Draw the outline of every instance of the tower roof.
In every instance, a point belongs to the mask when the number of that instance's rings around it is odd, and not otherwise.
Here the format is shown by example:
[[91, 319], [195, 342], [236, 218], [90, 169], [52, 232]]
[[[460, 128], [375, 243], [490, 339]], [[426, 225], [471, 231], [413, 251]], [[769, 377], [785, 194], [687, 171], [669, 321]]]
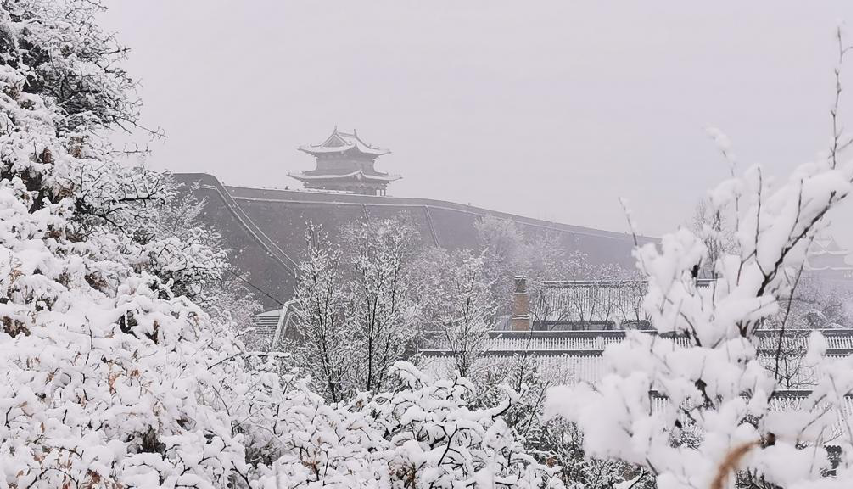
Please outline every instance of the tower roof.
[[301, 151], [315, 156], [323, 154], [331, 154], [348, 152], [354, 152], [375, 157], [391, 153], [388, 149], [374, 147], [366, 143], [359, 138], [355, 130], [351, 133], [339, 131], [336, 126], [331, 135], [322, 143], [314, 145], [304, 145], [297, 148]]
[[342, 174], [318, 174], [310, 172], [290, 172], [288, 175], [300, 181], [306, 182], [313, 181], [357, 181], [387, 183], [401, 179], [399, 175], [388, 174], [379, 172], [373, 173], [369, 173], [359, 170], [353, 172]]

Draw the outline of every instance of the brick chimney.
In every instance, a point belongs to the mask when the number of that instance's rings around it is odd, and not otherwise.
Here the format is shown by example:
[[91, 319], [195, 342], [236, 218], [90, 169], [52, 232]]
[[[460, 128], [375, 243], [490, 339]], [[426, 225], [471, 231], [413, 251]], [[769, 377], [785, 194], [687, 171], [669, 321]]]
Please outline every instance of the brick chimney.
[[526, 277], [517, 275], [514, 279], [515, 288], [513, 296], [511, 323], [511, 329], [514, 331], [530, 331], [531, 327], [531, 320], [529, 306], [530, 301], [527, 286]]

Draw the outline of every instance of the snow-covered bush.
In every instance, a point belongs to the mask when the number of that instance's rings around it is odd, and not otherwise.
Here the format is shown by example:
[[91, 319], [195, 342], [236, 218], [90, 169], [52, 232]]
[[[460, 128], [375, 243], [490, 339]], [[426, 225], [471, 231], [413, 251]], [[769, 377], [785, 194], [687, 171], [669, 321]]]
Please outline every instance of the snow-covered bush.
[[507, 487], [530, 488], [559, 487], [559, 480], [553, 475], [558, 469], [545, 467], [523, 451], [521, 441], [501, 418], [515, 397], [510, 390], [500, 403], [489, 408], [475, 409], [468, 404], [474, 388], [466, 379], [434, 381], [406, 362], [398, 362], [389, 374], [399, 386], [391, 392], [372, 395], [365, 393], [345, 404], [330, 405], [308, 390], [304, 383], [296, 383], [279, 406], [275, 430], [281, 455], [261, 479], [263, 488], [306, 487], [448, 488], [465, 487]]
[[402, 384], [401, 388], [391, 394], [376, 396], [367, 407], [387, 434], [394, 453], [390, 463], [403, 487], [455, 487], [472, 485], [476, 487], [553, 487], [557, 482], [549, 469], [524, 452], [522, 442], [502, 418], [502, 414], [509, 408], [516, 397], [516, 393], [508, 388], [502, 402], [482, 409], [476, 409], [468, 406], [476, 388], [465, 378], [436, 381], [420, 372], [409, 363], [400, 362], [392, 370]]
[[506, 385], [518, 393], [511, 404], [501, 417], [524, 444], [525, 452], [534, 456], [539, 462], [558, 469], [555, 474], [567, 488], [575, 489], [609, 488], [626, 482], [635, 489], [652, 488], [654, 480], [650, 473], [637, 466], [617, 460], [605, 460], [587, 457], [582, 446], [583, 437], [576, 425], [561, 419], [546, 419], [543, 415], [547, 389], [555, 385], [558, 377], [540, 366], [534, 356], [519, 355], [497, 364], [486, 363], [485, 374], [477, 379], [475, 405], [485, 407], [497, 404], [503, 397]]
[[221, 487], [244, 466], [244, 447], [227, 410], [204, 400], [224, 381], [225, 367], [237, 364], [240, 352], [225, 328], [210, 321], [199, 307], [172, 292], [169, 283], [133, 263], [133, 237], [119, 232], [121, 226], [138, 220], [137, 203], [155, 199], [147, 184], [156, 181], [154, 173], [123, 167], [108, 158], [97, 132], [119, 122], [127, 94], [120, 92], [127, 80], [109, 64], [105, 37], [92, 22], [98, 6], [93, 2], [3, 2], [0, 17], [0, 171], [0, 409], [0, 487]]
[[195, 199], [189, 189], [184, 189], [168, 174], [157, 175], [162, 182], [162, 191], [155, 201], [142, 204], [148, 211], [145, 219], [139, 219], [125, 226], [120, 232], [131, 239], [132, 244], [127, 246], [127, 254], [133, 254], [132, 263], [137, 269], [149, 271], [169, 283], [174, 294], [185, 296], [199, 304], [204, 304], [212, 300], [211, 291], [216, 290], [229, 265], [218, 233], [199, 224], [198, 218], [206, 202]]
[[344, 404], [329, 404], [321, 397], [310, 390], [306, 380], [291, 382], [276, 404], [270, 432], [273, 436], [270, 447], [275, 457], [267, 467], [261, 467], [260, 487], [274, 489], [294, 487], [390, 487], [390, 472], [387, 462], [381, 455], [386, 453], [387, 442], [365, 414], [359, 409], [352, 409]]
[[[0, 183], [0, 275], [2, 331], [0, 337], [0, 401], [4, 418], [0, 432], [0, 483], [21, 487], [60, 487], [69, 483], [156, 486], [163, 484], [191, 483], [209, 487], [216, 481], [224, 481], [233, 468], [242, 464], [242, 446], [232, 434], [230, 420], [225, 414], [198, 402], [196, 393], [206, 387], [208, 367], [220, 354], [213, 346], [220, 336], [200, 309], [182, 298], [172, 298], [167, 286], [151, 275], [135, 273], [117, 261], [103, 258], [116, 242], [108, 233], [79, 238], [72, 220], [74, 191], [55, 184], [54, 174], [64, 171], [69, 156], [52, 134], [51, 113], [34, 97], [5, 95], [10, 83], [18, 81], [7, 69], [0, 84], [2, 112], [6, 129], [0, 138], [4, 175]], [[32, 211], [38, 190], [28, 190], [23, 178], [40, 178], [59, 197], [55, 202], [45, 199]], [[31, 101], [22, 108], [21, 100]]]
[[655, 489], [654, 478], [651, 473], [641, 467], [615, 459], [601, 459], [588, 457], [583, 449], [583, 436], [575, 424], [561, 419], [555, 419], [544, 422], [537, 445], [547, 450], [547, 460], [560, 467], [559, 476], [564, 485], [570, 489], [608, 489], [612, 488]]
[[53, 123], [57, 133], [69, 137], [71, 153], [76, 156], [82, 151], [83, 136], [102, 129], [111, 130], [118, 128], [129, 130], [138, 125], [141, 102], [134, 94], [135, 82], [120, 66], [128, 50], [119, 44], [113, 35], [102, 30], [97, 21], [104, 8], [97, 0], [69, 0], [61, 2], [52, 2], [41, 0], [4, 0], [2, 4], [3, 24], [0, 34], [0, 54], [4, 64], [25, 76], [20, 91], [42, 97], [59, 116]]
[[[224, 260], [214, 237], [188, 222], [198, 206], [176, 199], [169, 177], [114, 161], [103, 133], [118, 125], [136, 123], [136, 104], [128, 97], [129, 78], [113, 64], [111, 38], [96, 27], [99, 3], [86, 0], [63, 2], [33, 0], [1, 3], [0, 15], [0, 189], [0, 488], [107, 487], [279, 487], [333, 485], [341, 487], [449, 487], [461, 479], [476, 485], [542, 486], [549, 473], [527, 456], [499, 416], [502, 407], [485, 410], [468, 409], [465, 381], [432, 383], [405, 364], [396, 368], [402, 386], [391, 394], [363, 395], [346, 404], [329, 404], [308, 389], [308, 381], [280, 375], [274, 354], [247, 354], [224, 321], [213, 321], [191, 298], [221, 307], [222, 297], [205, 288], [215, 281]], [[360, 252], [352, 255], [356, 278], [349, 292], [363, 303], [350, 305], [358, 344], [367, 355], [366, 370], [357, 370], [359, 383], [369, 389], [384, 386], [389, 364], [399, 356], [412, 330], [405, 322], [410, 303], [399, 299], [404, 277], [400, 273], [412, 236], [406, 230], [389, 221], [374, 229], [352, 229], [351, 239]]]
[[[800, 399], [788, 399], [785, 410], [778, 395], [780, 375], [759, 362], [756, 329], [780, 310], [779, 299], [790, 295], [810, 244], [828, 211], [851, 191], [853, 165], [840, 165], [831, 158], [799, 167], [786, 182], [773, 183], [758, 166], [721, 184], [711, 195], [711, 206], [735, 209], [736, 253], [722, 252], [710, 266], [718, 280], [708, 288], [697, 287], [697, 273], [710, 259], [705, 237], [683, 229], [663, 237], [660, 247], [649, 244], [636, 250], [638, 265], [648, 278], [650, 288], [643, 304], [659, 336], [628, 331], [626, 342], [606, 348], [604, 355], [609, 372], [597, 386], [554, 387], [548, 398], [549, 412], [577, 423], [584, 435], [584, 448], [591, 456], [616, 458], [644, 467], [656, 475], [659, 488], [708, 487], [720, 468], [735, 465], [750, 480], [787, 487], [845, 487], [853, 478], [853, 444], [845, 412], [845, 397], [853, 393], [853, 359], [826, 358], [826, 343], [819, 333], [812, 333], [807, 357], [818, 373], [816, 385]], [[835, 479], [822, 479], [829, 467], [825, 445], [840, 446], [843, 452]], [[689, 346], [677, 347], [667, 334], [686, 336]]]

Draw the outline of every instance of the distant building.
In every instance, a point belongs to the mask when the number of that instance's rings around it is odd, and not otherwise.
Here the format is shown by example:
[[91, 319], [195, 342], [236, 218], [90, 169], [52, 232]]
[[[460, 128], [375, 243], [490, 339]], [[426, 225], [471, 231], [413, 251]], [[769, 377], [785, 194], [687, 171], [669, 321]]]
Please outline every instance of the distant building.
[[[489, 334], [485, 341], [484, 368], [494, 371], [505, 371], [521, 362], [531, 362], [545, 379], [557, 383], [600, 382], [607, 365], [602, 353], [607, 346], [625, 341], [627, 330], [636, 330], [671, 341], [677, 349], [693, 344], [686, 335], [672, 333], [660, 333], [650, 327], [649, 319], [642, 310], [642, 303], [647, 287], [646, 281], [637, 280], [611, 281], [545, 281], [531, 297], [525, 277], [517, 276], [512, 297], [512, 315]], [[790, 328], [784, 329], [759, 329], [755, 341], [759, 362], [770, 368], [779, 354], [778, 343], [781, 334], [785, 338], [778, 396], [803, 399], [815, 383], [815, 369], [805, 361], [810, 335], [815, 329]], [[455, 367], [449, 342], [442, 334], [425, 334], [420, 350], [426, 371], [439, 376], [452, 375]], [[826, 356], [840, 358], [853, 355], [853, 328], [820, 329], [827, 342]], [[713, 281], [699, 278], [696, 283], [697, 288], [713, 287]]]
[[804, 269], [805, 272], [826, 280], [833, 281], [848, 281], [853, 280], [853, 267], [846, 262], [846, 258], [850, 254], [849, 250], [844, 249], [831, 237], [827, 235], [819, 235], [813, 242], [808, 252]]
[[302, 182], [306, 188], [335, 191], [342, 191], [366, 195], [385, 195], [388, 184], [402, 177], [375, 170], [375, 162], [378, 157], [390, 153], [388, 149], [376, 148], [362, 141], [355, 131], [348, 133], [340, 131], [336, 127], [328, 138], [321, 144], [301, 146], [299, 150], [315, 157], [317, 166], [312, 171], [289, 173], [290, 176]]
[[[642, 306], [647, 291], [647, 282], [643, 280], [628, 279], [620, 280], [573, 280], [545, 281], [538, 284], [533, 293], [529, 293], [525, 276], [517, 276], [515, 280], [515, 289], [512, 299], [512, 314], [509, 318], [496, 324], [495, 330], [530, 331], [561, 331], [643, 329], [650, 329], [649, 317]], [[696, 284], [698, 288], [708, 288], [713, 281], [709, 279], [697, 279]]]

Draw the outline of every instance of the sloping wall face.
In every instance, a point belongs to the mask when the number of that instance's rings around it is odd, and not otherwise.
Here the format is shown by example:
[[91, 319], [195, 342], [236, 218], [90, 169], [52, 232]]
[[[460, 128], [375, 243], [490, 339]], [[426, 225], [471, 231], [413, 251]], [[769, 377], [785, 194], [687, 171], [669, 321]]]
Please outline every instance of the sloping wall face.
[[262, 189], [223, 186], [215, 177], [204, 174], [175, 174], [176, 178], [206, 202], [202, 216], [204, 223], [220, 232], [233, 264], [246, 276], [260, 301], [268, 308], [274, 308], [291, 297], [295, 282], [294, 272], [306, 249], [304, 238], [307, 225], [320, 226], [334, 240], [341, 226], [365, 218], [388, 218], [406, 211], [418, 229], [423, 246], [438, 246], [450, 249], [481, 249], [474, 223], [486, 216], [512, 220], [528, 238], [556, 233], [566, 251], [578, 250], [586, 254], [591, 262], [597, 264], [617, 263], [626, 267], [634, 266], [630, 252], [634, 241], [629, 235], [542, 221], [438, 200], [366, 196], [346, 194]]

